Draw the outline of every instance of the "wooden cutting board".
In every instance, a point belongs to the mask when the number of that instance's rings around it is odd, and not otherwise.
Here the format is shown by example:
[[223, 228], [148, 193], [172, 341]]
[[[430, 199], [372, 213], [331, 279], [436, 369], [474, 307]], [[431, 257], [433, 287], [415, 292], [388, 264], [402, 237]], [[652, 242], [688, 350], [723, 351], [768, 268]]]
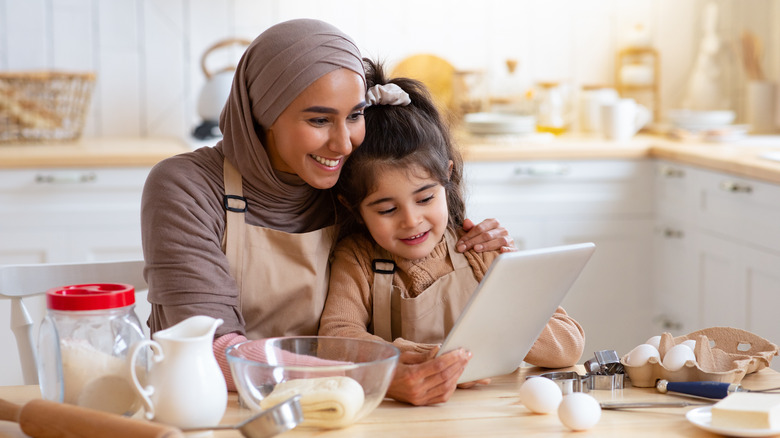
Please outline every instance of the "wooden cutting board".
[[400, 61], [394, 68], [391, 73], [391, 77], [409, 77], [423, 82], [428, 88], [441, 109], [453, 110], [455, 104], [454, 100], [453, 86], [455, 79], [455, 69], [452, 64], [440, 57], [432, 54], [415, 54]]

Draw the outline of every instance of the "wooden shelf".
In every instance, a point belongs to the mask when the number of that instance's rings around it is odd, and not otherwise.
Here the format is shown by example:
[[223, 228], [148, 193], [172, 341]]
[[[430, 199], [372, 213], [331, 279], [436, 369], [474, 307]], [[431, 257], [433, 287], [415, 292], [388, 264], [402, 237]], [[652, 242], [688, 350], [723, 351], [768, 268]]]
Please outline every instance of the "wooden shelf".
[[[636, 93], [649, 92], [652, 94], [651, 99], [652, 103], [653, 121], [658, 123], [661, 119], [660, 78], [660, 57], [658, 53], [654, 48], [648, 47], [628, 47], [619, 51], [616, 58], [615, 69], [615, 80], [616, 88], [621, 97], [638, 97], [632, 95]], [[647, 66], [652, 69], [652, 76], [651, 83], [644, 85], [629, 84], [624, 82], [622, 72], [623, 68], [629, 65], [638, 65]]]

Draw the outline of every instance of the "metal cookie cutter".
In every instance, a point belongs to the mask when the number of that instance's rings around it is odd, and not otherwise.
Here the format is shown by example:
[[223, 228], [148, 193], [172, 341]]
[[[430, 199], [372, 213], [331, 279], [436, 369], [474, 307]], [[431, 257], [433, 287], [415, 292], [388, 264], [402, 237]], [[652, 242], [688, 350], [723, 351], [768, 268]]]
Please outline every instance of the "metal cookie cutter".
[[614, 350], [605, 350], [594, 353], [596, 357], [585, 362], [586, 375], [583, 376], [574, 371], [566, 372], [554, 372], [541, 374], [540, 377], [546, 377], [554, 381], [561, 389], [564, 396], [573, 392], [588, 392], [592, 390], [610, 390], [623, 389], [624, 385], [624, 370], [622, 364], [620, 364], [617, 354]]
[[624, 374], [624, 369], [615, 350], [602, 350], [594, 353], [595, 357], [588, 360], [584, 364], [587, 374], [602, 375], [607, 375]]
[[553, 372], [540, 374], [540, 377], [545, 377], [556, 383], [560, 388], [563, 395], [567, 395], [576, 392], [589, 392], [590, 389], [587, 380], [587, 376], [582, 376], [573, 370], [568, 372]]

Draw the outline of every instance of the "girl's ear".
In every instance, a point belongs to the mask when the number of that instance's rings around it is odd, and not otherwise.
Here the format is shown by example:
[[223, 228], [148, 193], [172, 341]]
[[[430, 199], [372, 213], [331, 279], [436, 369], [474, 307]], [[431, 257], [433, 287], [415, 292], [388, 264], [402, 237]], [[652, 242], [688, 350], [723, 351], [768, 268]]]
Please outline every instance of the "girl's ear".
[[451, 175], [454, 165], [454, 164], [452, 160], [449, 160], [448, 169], [448, 180]]

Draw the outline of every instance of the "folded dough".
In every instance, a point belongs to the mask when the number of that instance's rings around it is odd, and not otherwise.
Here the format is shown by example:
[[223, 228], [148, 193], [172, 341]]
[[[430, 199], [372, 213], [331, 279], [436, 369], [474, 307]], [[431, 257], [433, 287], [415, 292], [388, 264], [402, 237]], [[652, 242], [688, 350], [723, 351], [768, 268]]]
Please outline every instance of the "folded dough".
[[278, 384], [270, 394], [261, 401], [261, 408], [265, 410], [288, 399], [297, 394], [301, 395], [300, 403], [302, 408], [304, 425], [333, 429], [348, 426], [354, 422], [364, 402], [364, 392], [362, 386], [354, 379], [344, 376], [332, 376], [334, 377], [308, 378], [289, 380]]

